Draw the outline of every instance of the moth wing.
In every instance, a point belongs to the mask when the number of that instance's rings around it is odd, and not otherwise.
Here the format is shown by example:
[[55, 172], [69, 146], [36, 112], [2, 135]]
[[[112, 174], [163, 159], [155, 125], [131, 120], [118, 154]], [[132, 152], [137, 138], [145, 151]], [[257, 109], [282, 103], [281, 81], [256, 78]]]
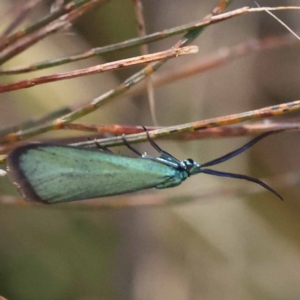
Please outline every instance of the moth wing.
[[47, 203], [57, 203], [116, 195], [136, 191], [153, 187], [164, 182], [175, 175], [176, 170], [159, 162], [143, 158], [133, 158], [116, 155], [105, 152], [73, 147], [47, 144], [33, 144], [19, 147], [12, 151], [7, 159], [8, 169], [8, 173], [21, 192], [26, 201], [37, 201]]

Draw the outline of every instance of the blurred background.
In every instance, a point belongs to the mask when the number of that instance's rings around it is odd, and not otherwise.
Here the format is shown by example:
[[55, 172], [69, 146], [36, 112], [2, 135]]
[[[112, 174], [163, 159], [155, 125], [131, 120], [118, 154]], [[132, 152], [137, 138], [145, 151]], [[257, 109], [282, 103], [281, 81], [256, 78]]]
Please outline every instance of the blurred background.
[[[202, 175], [194, 176], [180, 186], [169, 190], [149, 190], [119, 197], [139, 200], [156, 198], [183, 200], [192, 197], [195, 201], [180, 205], [101, 210], [97, 207], [63, 205], [26, 207], [0, 204], [0, 295], [9, 299], [78, 300], [151, 299], [205, 299], [209, 300], [300, 299], [300, 188], [296, 180], [291, 184], [285, 184], [286, 175], [299, 178], [300, 156], [300, 140], [298, 132], [288, 132], [269, 137], [244, 154], [220, 166], [219, 170], [245, 174], [260, 178], [277, 178], [269, 183], [286, 199], [282, 203], [272, 194], [248, 182]], [[295, 45], [250, 54], [210, 71], [180, 80], [155, 90], [156, 109], [159, 126], [167, 126], [236, 113], [299, 99], [300, 89], [299, 81], [300, 67], [299, 45]], [[47, 59], [74, 54], [92, 48], [123, 41], [137, 36], [137, 28], [132, 1], [112, 0], [84, 15], [66, 32], [61, 32], [42, 41], [7, 63], [5, 67], [23, 65]], [[131, 68], [125, 70], [67, 80], [0, 95], [0, 124], [2, 128], [39, 116], [66, 105], [86, 102], [113, 88], [140, 68]], [[223, 49], [256, 38], [287, 34], [287, 30], [266, 12], [241, 16], [209, 27], [193, 44], [199, 45], [199, 53], [168, 61], [159, 72], [178, 70], [188, 63], [195, 63]], [[217, 2], [209, 0], [162, 1], [143, 1], [147, 32], [152, 33], [198, 20], [208, 14]], [[152, 125], [146, 93], [140, 95], [119, 98], [79, 121], [88, 124], [109, 124]], [[249, 137], [210, 139], [186, 142], [157, 140], [160, 146], [180, 159], [191, 157], [200, 163], [220, 156], [244, 144]], [[30, 74], [0, 77], [1, 83], [77, 69], [117, 59], [138, 55], [139, 49], [135, 48]], [[275, 13], [296, 32], [300, 30], [299, 11], [287, 11]], [[51, 1], [43, 1], [28, 18], [28, 24], [49, 13]], [[0, 193], [3, 199], [7, 196], [18, 196], [16, 189], [6, 178], [0, 178]], [[149, 45], [150, 53], [167, 49], [178, 40], [178, 36]], [[276, 6], [299, 5], [298, 1], [278, 0], [259, 0], [259, 6]], [[0, 4], [1, 20], [8, 22], [10, 17], [6, 12], [19, 1], [2, 0]], [[252, 0], [234, 1], [229, 10], [245, 6], [257, 6]], [[53, 132], [36, 138], [50, 138], [74, 135], [74, 132]], [[146, 143], [136, 146], [154, 155], [150, 146]], [[130, 153], [124, 148], [119, 148], [120, 153]], [[299, 116], [295, 114], [276, 119]]]

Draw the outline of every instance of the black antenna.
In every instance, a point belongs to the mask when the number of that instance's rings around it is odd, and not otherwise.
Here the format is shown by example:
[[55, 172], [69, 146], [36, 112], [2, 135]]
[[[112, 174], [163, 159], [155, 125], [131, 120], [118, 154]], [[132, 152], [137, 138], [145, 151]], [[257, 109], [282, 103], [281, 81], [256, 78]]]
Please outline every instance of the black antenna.
[[206, 163], [200, 165], [200, 168], [199, 168], [192, 173], [194, 174], [199, 173], [203, 173], [216, 176], [223, 177], [233, 178], [246, 180], [249, 181], [256, 183], [268, 190], [274, 194], [283, 201], [283, 198], [273, 189], [261, 180], [245, 175], [233, 173], [225, 172], [218, 171], [209, 169], [205, 169], [205, 167], [210, 166], [216, 165], [224, 162], [240, 154], [253, 146], [258, 142], [269, 135], [277, 133], [284, 130], [277, 130], [275, 131], [267, 132], [260, 135], [256, 137], [241, 147], [227, 154], [216, 159], [210, 161]]
[[256, 137], [241, 147], [223, 156], [203, 164], [201, 164], [201, 167], [213, 166], [214, 165], [219, 164], [228, 160], [240, 154], [253, 146], [258, 142], [264, 138], [268, 136], [279, 132], [283, 130], [276, 130], [278, 131], [273, 131], [264, 133]]
[[233, 173], [217, 171], [209, 169], [203, 169], [202, 172], [203, 173], [211, 175], [213, 175], [221, 177], [226, 177], [231, 178], [242, 179], [256, 183], [268, 190], [274, 194], [283, 201], [283, 199], [281, 195], [279, 194], [272, 188], [268, 185], [262, 181], [260, 180], [246, 175]]

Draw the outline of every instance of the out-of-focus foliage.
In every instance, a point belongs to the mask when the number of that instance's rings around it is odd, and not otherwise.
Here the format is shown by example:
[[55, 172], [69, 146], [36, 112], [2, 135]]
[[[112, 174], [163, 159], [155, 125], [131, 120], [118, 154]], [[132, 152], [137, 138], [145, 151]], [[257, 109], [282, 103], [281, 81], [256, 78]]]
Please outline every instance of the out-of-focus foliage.
[[[172, 299], [233, 300], [276, 299], [297, 300], [300, 294], [300, 224], [299, 185], [278, 191], [286, 198], [282, 204], [270, 193], [264, 191], [254, 196], [232, 196], [221, 193], [214, 197], [202, 198], [188, 205], [160, 208], [139, 208], [101, 211], [97, 209], [71, 208], [67, 205], [26, 208], [0, 205], [0, 294], [10, 299], [92, 300], [97, 299]], [[299, 78], [300, 65], [298, 46], [254, 54], [232, 62], [224, 67], [171, 84], [155, 91], [158, 122], [162, 125], [172, 125], [206, 118], [219, 116], [298, 99], [300, 91]], [[6, 65], [23, 64], [79, 52], [93, 47], [121, 41], [136, 36], [132, 1], [114, 0], [83, 17], [71, 30], [72, 35], [62, 32], [36, 45]], [[120, 74], [100, 74], [46, 85], [0, 95], [0, 126], [5, 127], [68, 104], [90, 99], [116, 86], [120, 79], [134, 71], [130, 69]], [[287, 133], [272, 137], [256, 146], [251, 152], [225, 164], [224, 170], [264, 177], [299, 171], [300, 163], [298, 133]], [[252, 38], [286, 33], [285, 29], [265, 12], [236, 18], [207, 28], [194, 44], [199, 46], [198, 58]], [[163, 1], [144, 1], [144, 10], [148, 33], [198, 20], [210, 12], [214, 1]], [[118, 123], [123, 124], [151, 124], [146, 98], [140, 96], [132, 99], [118, 99], [82, 120], [96, 124]], [[230, 151], [246, 141], [242, 139], [207, 140], [188, 142], [158, 142], [162, 147], [180, 159], [192, 157], [201, 163]], [[248, 187], [251, 183], [199, 175], [192, 178], [179, 187], [163, 191], [146, 191], [143, 195], [160, 195], [164, 197], [195, 195], [228, 187]], [[297, 32], [299, 28], [299, 12], [286, 11], [277, 14]], [[102, 62], [102, 57], [54, 68], [55, 72], [70, 70]], [[0, 191], [2, 195], [18, 194], [7, 180], [0, 178]], [[168, 48], [178, 39], [173, 38], [150, 45], [151, 52]], [[176, 61], [170, 61], [163, 69], [179, 68], [186, 62], [198, 59], [194, 57], [186, 57]], [[294, 4], [287, 0], [260, 0], [260, 6], [281, 6]], [[248, 0], [234, 1], [230, 9], [255, 4]], [[131, 52], [116, 53], [104, 59], [114, 59], [138, 53], [135, 49]], [[13, 1], [2, 1], [0, 10], [4, 12]], [[45, 13], [50, 7], [45, 5], [32, 18]], [[48, 70], [35, 73], [39, 75], [53, 73]], [[142, 151], [150, 149], [149, 145], [141, 145]], [[23, 78], [19, 75], [11, 77], [12, 81]], [[50, 136], [59, 136], [56, 132]]]

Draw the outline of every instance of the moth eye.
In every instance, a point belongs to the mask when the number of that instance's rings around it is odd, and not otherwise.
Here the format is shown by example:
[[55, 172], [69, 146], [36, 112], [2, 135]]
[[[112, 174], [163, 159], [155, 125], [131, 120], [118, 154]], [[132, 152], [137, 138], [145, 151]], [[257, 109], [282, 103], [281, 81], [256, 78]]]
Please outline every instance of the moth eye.
[[193, 160], [189, 158], [189, 159], [184, 160], [184, 164], [187, 169], [189, 169], [193, 167], [194, 165], [194, 161]]
[[189, 159], [186, 160], [191, 164], [194, 164], [194, 160], [189, 158]]

